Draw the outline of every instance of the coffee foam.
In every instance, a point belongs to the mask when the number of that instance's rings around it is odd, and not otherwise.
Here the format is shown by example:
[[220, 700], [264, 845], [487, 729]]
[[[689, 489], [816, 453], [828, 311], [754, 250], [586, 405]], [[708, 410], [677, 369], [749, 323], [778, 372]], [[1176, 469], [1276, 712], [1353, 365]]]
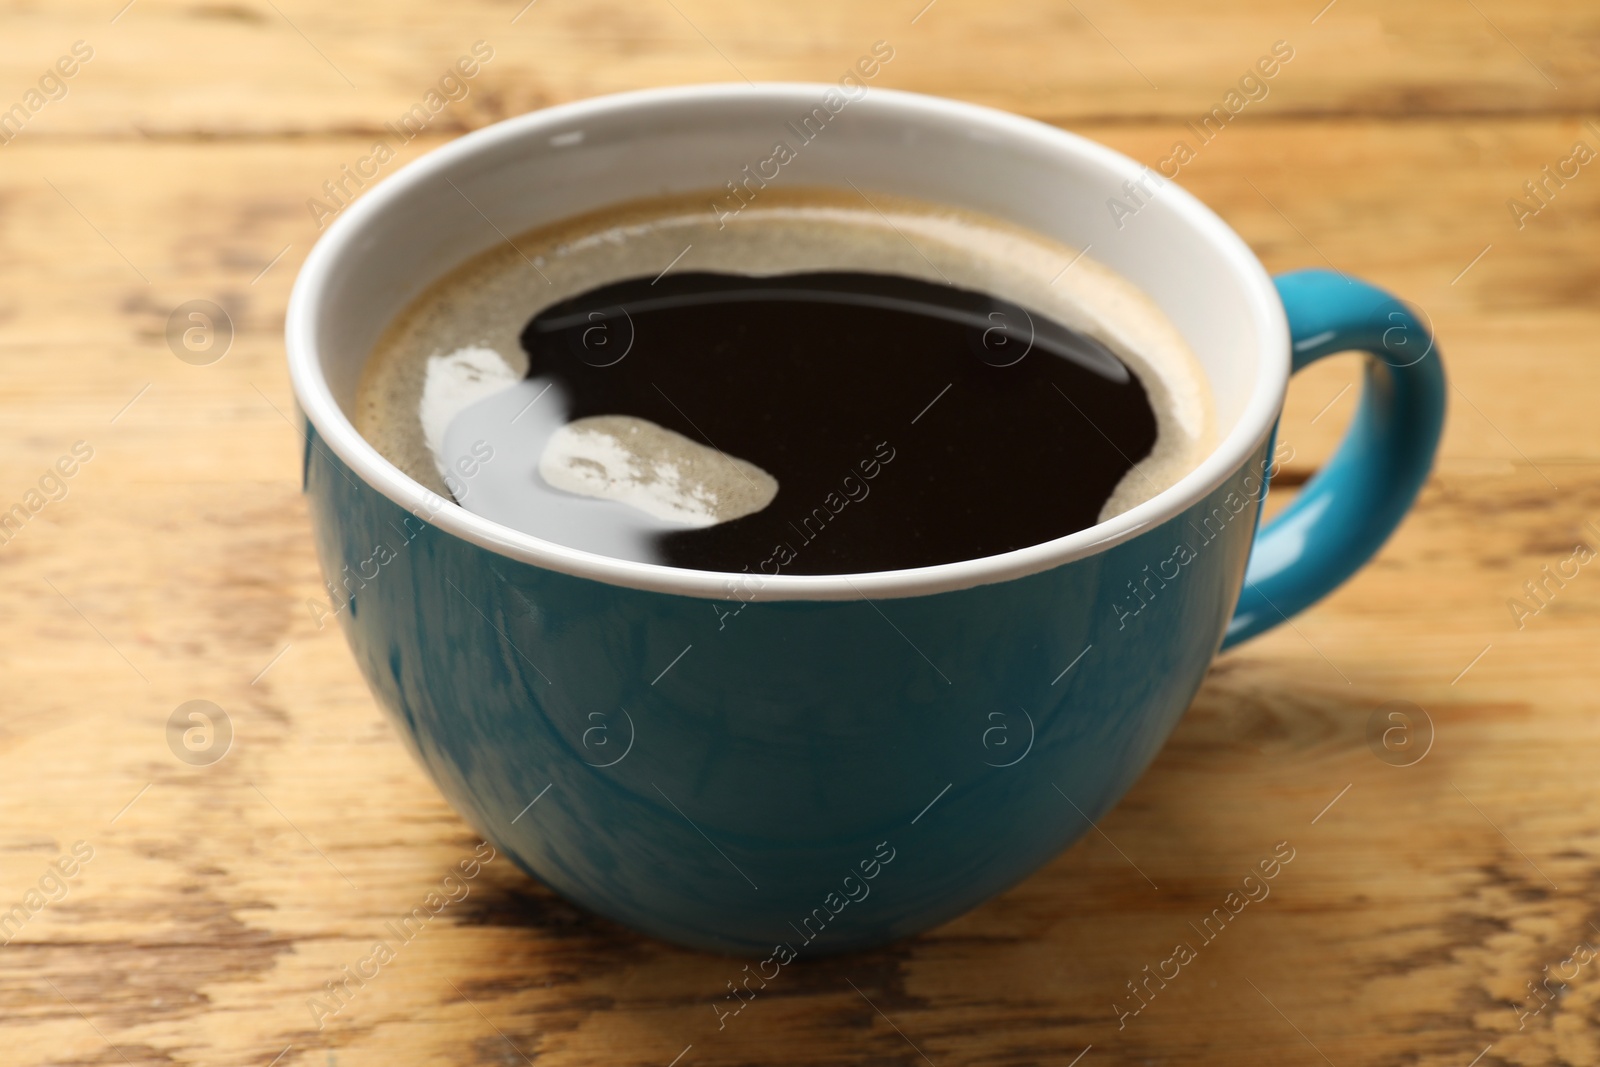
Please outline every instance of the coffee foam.
[[424, 443], [441, 475], [449, 475], [449, 465], [445, 457], [445, 435], [451, 421], [464, 409], [476, 402], [515, 386], [522, 379], [494, 349], [478, 346], [465, 346], [448, 354], [428, 357], [417, 410]]
[[755, 464], [717, 451], [648, 420], [631, 416], [609, 415], [584, 417], [564, 424], [549, 437], [538, 460], [538, 472], [551, 487], [579, 495], [622, 502], [655, 517], [693, 528], [730, 521], [761, 510], [774, 500], [779, 486], [774, 478]]
[[448, 420], [501, 383], [523, 379], [529, 366], [518, 337], [530, 318], [551, 304], [612, 282], [667, 270], [701, 270], [758, 275], [819, 270], [855, 270], [904, 275], [988, 293], [1039, 312], [1104, 343], [1130, 367], [1146, 390], [1159, 427], [1154, 448], [1120, 482], [1100, 513], [1101, 522], [1155, 496], [1193, 469], [1213, 448], [1215, 433], [1210, 393], [1201, 367], [1181, 335], [1149, 297], [1120, 275], [1081, 252], [994, 219], [912, 200], [873, 194], [871, 200], [830, 190], [768, 190], [722, 228], [702, 195], [630, 203], [526, 233], [457, 267], [411, 303], [375, 346], [358, 387], [355, 422], [362, 435], [407, 475], [438, 493], [447, 494], [439, 442]]

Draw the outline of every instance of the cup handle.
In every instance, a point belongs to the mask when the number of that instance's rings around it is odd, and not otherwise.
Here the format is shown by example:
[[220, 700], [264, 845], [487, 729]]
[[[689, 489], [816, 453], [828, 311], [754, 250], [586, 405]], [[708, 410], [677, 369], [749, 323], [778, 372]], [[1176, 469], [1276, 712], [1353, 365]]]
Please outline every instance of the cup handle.
[[1258, 532], [1246, 568], [1243, 590], [1221, 646], [1226, 649], [1281, 623], [1331, 592], [1376, 553], [1409, 509], [1429, 473], [1443, 427], [1446, 379], [1430, 332], [1399, 299], [1378, 288], [1329, 270], [1304, 270], [1274, 279], [1289, 319], [1293, 373], [1333, 353], [1355, 350], [1368, 353], [1359, 407], [1335, 455], [1307, 482], [1291, 505]]

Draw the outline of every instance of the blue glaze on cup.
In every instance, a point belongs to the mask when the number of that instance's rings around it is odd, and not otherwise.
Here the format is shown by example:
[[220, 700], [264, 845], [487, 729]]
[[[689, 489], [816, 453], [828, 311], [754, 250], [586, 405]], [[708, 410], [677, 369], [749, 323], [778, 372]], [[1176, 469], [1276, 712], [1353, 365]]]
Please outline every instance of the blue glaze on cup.
[[1429, 331], [1406, 305], [1385, 291], [1331, 271], [1306, 270], [1276, 278], [1291, 328], [1293, 368], [1296, 372], [1326, 356], [1352, 350], [1369, 353], [1360, 405], [1340, 448], [1257, 540], [1245, 579], [1245, 587], [1223, 646], [1228, 647], [1275, 625], [1330, 593], [1378, 550], [1409, 509], [1427, 477], [1443, 426], [1446, 392], [1442, 366]]
[[[305, 480], [323, 569], [353, 592], [337, 614], [372, 690], [450, 802], [499, 849], [572, 902], [678, 944], [763, 957], [785, 942], [801, 957], [861, 948], [937, 926], [1018, 882], [1090, 829], [1146, 769], [1193, 697], [1220, 645], [1258, 632], [1327, 592], [1374, 552], [1411, 502], [1434, 454], [1443, 415], [1443, 377], [1425, 330], [1387, 294], [1322, 271], [1281, 278], [1299, 365], [1350, 346], [1377, 352], [1359, 415], [1337, 457], [1251, 550], [1271, 459], [1267, 443], [1189, 510], [1126, 541], [1036, 574], [950, 592], [875, 601], [721, 601], [629, 588], [520, 562], [445, 532], [371, 488], [309, 430]], [[1410, 334], [1385, 336], [1398, 309]], [[1239, 599], [1249, 561], [1252, 591]]]

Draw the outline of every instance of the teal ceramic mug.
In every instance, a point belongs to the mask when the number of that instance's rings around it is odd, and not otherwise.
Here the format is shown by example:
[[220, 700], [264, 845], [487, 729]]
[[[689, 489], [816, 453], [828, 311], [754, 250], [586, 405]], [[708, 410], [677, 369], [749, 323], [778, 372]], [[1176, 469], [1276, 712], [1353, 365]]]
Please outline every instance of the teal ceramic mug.
[[[1378, 548], [1412, 502], [1428, 471], [1443, 421], [1444, 377], [1428, 332], [1399, 301], [1363, 283], [1321, 270], [1271, 279], [1239, 237], [1190, 194], [1163, 184], [1132, 219], [1106, 208], [1149, 172], [1110, 149], [1042, 124], [967, 104], [884, 90], [859, 93], [784, 168], [782, 181], [895, 193], [995, 215], [1092, 253], [1144, 289], [1183, 333], [1203, 365], [1217, 408], [1220, 444], [1196, 469], [1157, 497], [1095, 527], [1020, 551], [946, 566], [845, 576], [735, 576], [620, 561], [518, 534], [432, 495], [382, 458], [352, 427], [350, 412], [362, 363], [385, 325], [434, 278], [511, 233], [640, 196], [720, 187], [838, 89], [819, 85], [734, 85], [644, 91], [552, 108], [479, 130], [411, 164], [346, 208], [312, 252], [296, 284], [287, 321], [288, 360], [308, 431], [304, 476], [322, 568], [340, 593], [337, 615], [372, 690], [446, 797], [479, 832], [560, 895], [619, 922], [682, 944], [757, 956], [766, 970], [798, 957], [872, 945], [940, 924], [1018, 882], [1087, 831], [1140, 776], [1187, 707], [1217, 650], [1268, 628], [1334, 589]], [[1339, 451], [1276, 521], [1258, 531], [1258, 510], [1274, 465], [1273, 436], [1290, 372], [1329, 353], [1353, 349], [1370, 353], [1359, 411]]]

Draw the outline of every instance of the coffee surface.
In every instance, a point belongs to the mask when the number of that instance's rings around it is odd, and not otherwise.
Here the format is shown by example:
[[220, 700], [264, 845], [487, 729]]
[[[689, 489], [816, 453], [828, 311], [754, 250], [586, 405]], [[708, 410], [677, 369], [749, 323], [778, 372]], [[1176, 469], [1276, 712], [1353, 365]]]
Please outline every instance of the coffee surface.
[[992, 221], [907, 201], [861, 203], [814, 191], [769, 198], [723, 229], [684, 200], [632, 205], [531, 235], [465, 264], [412, 304], [374, 351], [357, 397], [357, 427], [407, 473], [491, 520], [558, 543], [624, 559], [724, 572], [850, 574], [957, 562], [1038, 544], [1093, 525], [1171, 485], [1210, 449], [1210, 402], [1196, 361], [1154, 305], [1127, 282], [1078, 253]]

